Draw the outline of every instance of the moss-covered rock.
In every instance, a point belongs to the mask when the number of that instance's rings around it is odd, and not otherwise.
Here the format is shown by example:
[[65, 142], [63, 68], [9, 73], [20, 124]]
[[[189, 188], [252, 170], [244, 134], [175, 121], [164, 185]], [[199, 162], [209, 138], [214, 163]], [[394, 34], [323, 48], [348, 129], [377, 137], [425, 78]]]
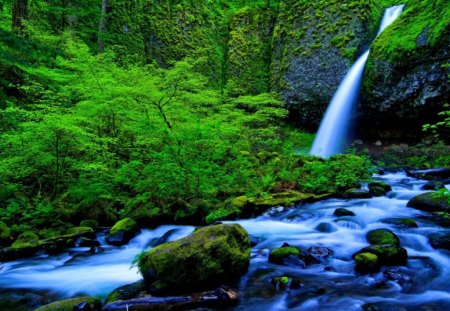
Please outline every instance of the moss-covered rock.
[[440, 110], [442, 103], [448, 102], [448, 96], [450, 89], [448, 78], [450, 68], [442, 66], [448, 63], [450, 38], [450, 8], [447, 0], [408, 0], [401, 16], [373, 42], [366, 67], [361, 108], [363, 115], [362, 124], [370, 124], [370, 132], [379, 137], [396, 131], [403, 140], [407, 136], [413, 137], [421, 131], [422, 124], [435, 120], [436, 112]]
[[399, 238], [390, 230], [386, 229], [375, 229], [377, 230], [373, 230], [369, 231], [366, 235], [366, 238], [369, 243], [373, 245], [380, 245], [389, 244], [397, 246], [401, 245], [400, 244]]
[[12, 249], [18, 249], [33, 248], [37, 246], [39, 242], [39, 238], [37, 234], [28, 230], [20, 235], [19, 236], [14, 242], [11, 246]]
[[407, 264], [407, 250], [403, 248], [393, 245], [385, 244], [383, 245], [376, 245], [365, 248], [358, 252], [355, 257], [361, 253], [371, 253], [377, 255], [380, 264], [388, 266], [403, 265]]
[[246, 272], [249, 264], [250, 248], [250, 241], [247, 233], [239, 224], [220, 224], [199, 229], [187, 237], [158, 246], [141, 256], [138, 263], [139, 269], [148, 284], [152, 284], [160, 289], [176, 289], [176, 290], [212, 287], [222, 283], [227, 283], [235, 280]]
[[388, 184], [384, 182], [379, 181], [369, 182], [368, 186], [370, 193], [374, 196], [381, 196], [385, 195], [389, 192], [392, 191], [392, 187]]
[[333, 214], [336, 216], [355, 216], [355, 213], [347, 209], [343, 208], [337, 208], [334, 212]]
[[34, 311], [71, 311], [77, 306], [85, 302], [87, 302], [90, 306], [90, 310], [95, 311], [101, 311], [102, 305], [100, 299], [93, 297], [85, 296], [87, 297], [80, 297], [62, 300], [51, 303], [41, 307]]
[[282, 265], [292, 265], [290, 264], [297, 265], [302, 265], [301, 263], [297, 264], [299, 260], [300, 255], [302, 254], [300, 250], [298, 248], [290, 246], [286, 246], [284, 247], [276, 248], [272, 250], [271, 251], [269, 255], [269, 262]]
[[94, 235], [94, 230], [90, 227], [73, 227], [69, 229], [67, 233], [70, 235], [90, 236]]
[[276, 277], [272, 278], [271, 282], [275, 289], [285, 290], [288, 286], [290, 281], [290, 277], [286, 276], [279, 276], [281, 277]]
[[354, 188], [346, 190], [344, 193], [343, 193], [339, 195], [341, 197], [347, 199], [366, 198], [371, 198], [372, 196], [372, 194], [368, 191], [364, 189], [359, 189]]
[[117, 222], [111, 229], [109, 233], [106, 241], [110, 244], [119, 246], [127, 243], [135, 236], [140, 232], [140, 230], [135, 220], [130, 218], [126, 218]]
[[432, 247], [436, 249], [443, 249], [450, 250], [450, 233], [448, 232], [437, 232], [439, 233], [434, 233], [429, 236], [429, 241]]
[[439, 196], [436, 192], [427, 192], [414, 197], [408, 201], [407, 206], [421, 210], [431, 212], [450, 212], [450, 204], [447, 198], [443, 196]]
[[372, 253], [366, 252], [362, 252], [364, 253], [360, 253], [355, 256], [355, 265], [356, 263], [355, 270], [359, 273], [371, 273], [379, 271], [380, 267], [380, 263], [377, 255]]
[[389, 218], [387, 219], [383, 219], [382, 221], [383, 223], [392, 224], [400, 228], [418, 228], [418, 224], [417, 223], [414, 219], [408, 218]]
[[148, 288], [144, 281], [139, 281], [134, 283], [121, 286], [115, 289], [109, 294], [108, 295], [106, 299], [105, 304], [107, 304], [111, 302], [122, 300], [126, 300], [138, 297], [140, 293], [145, 292]]
[[79, 227], [89, 227], [93, 229], [96, 229], [99, 225], [97, 220], [91, 219], [87, 219], [82, 221], [81, 220]]

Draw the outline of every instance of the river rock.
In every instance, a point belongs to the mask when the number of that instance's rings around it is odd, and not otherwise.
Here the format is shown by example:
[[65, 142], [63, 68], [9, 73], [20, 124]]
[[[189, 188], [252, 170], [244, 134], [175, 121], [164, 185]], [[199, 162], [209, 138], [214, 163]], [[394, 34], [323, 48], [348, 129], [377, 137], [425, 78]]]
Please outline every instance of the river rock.
[[394, 269], [390, 270], [383, 271], [383, 275], [387, 280], [392, 281], [398, 284], [403, 287], [408, 286], [412, 284], [412, 278], [398, 269]]
[[315, 230], [320, 231], [318, 232], [331, 233], [337, 231], [337, 230], [336, 226], [330, 223], [321, 223], [316, 226]]
[[414, 197], [408, 201], [407, 206], [421, 210], [431, 212], [450, 212], [450, 204], [445, 196], [438, 196], [436, 192], [427, 192]]
[[380, 264], [383, 265], [390, 266], [401, 265], [405, 265], [407, 261], [407, 250], [401, 247], [394, 245], [384, 244], [386, 245], [376, 245], [367, 247], [358, 252], [355, 257], [361, 253], [371, 253], [377, 255]]
[[375, 181], [368, 184], [369, 191], [372, 195], [377, 197], [386, 195], [388, 192], [392, 191], [392, 190], [391, 186], [384, 182], [379, 181]]
[[423, 190], [434, 190], [434, 191], [445, 188], [446, 183], [447, 184], [450, 184], [450, 180], [446, 180], [444, 181], [430, 181], [428, 182], [424, 185], [422, 187]]
[[346, 191], [342, 194], [339, 196], [345, 199], [353, 199], [362, 198], [360, 199], [371, 198], [372, 196], [372, 195], [368, 190], [362, 189], [358, 189], [354, 188]]
[[140, 293], [144, 293], [147, 291], [148, 287], [143, 280], [137, 282], [119, 287], [113, 290], [107, 297], [105, 303], [115, 302], [115, 301], [132, 299], [138, 297]]
[[222, 224], [201, 228], [185, 238], [160, 245], [141, 256], [138, 265], [139, 269], [147, 283], [162, 289], [187, 289], [202, 288], [233, 282], [248, 270], [250, 255], [250, 242], [247, 232], [238, 224]]
[[366, 236], [367, 241], [372, 245], [382, 245], [389, 244], [397, 246], [401, 245], [399, 239], [391, 230], [387, 229], [375, 229], [377, 230], [372, 230], [367, 233]]
[[431, 218], [432, 221], [440, 226], [445, 227], [450, 227], [450, 213], [444, 212], [433, 212]]
[[421, 179], [433, 180], [437, 180], [450, 179], [450, 168], [434, 168], [436, 169], [416, 170], [408, 170], [407, 173], [408, 176]]
[[106, 239], [109, 244], [113, 245], [118, 246], [126, 244], [134, 237], [140, 232], [140, 230], [137, 224], [133, 219], [129, 218], [125, 218], [117, 222], [111, 229]]
[[284, 290], [288, 289], [289, 290], [294, 289], [298, 289], [301, 285], [301, 283], [299, 279], [290, 277], [288, 276], [283, 276], [279, 277], [276, 277], [272, 278], [271, 283], [273, 285], [276, 290]]
[[[41, 307], [34, 311], [69, 311], [82, 310], [101, 311], [102, 305], [100, 299], [95, 297], [91, 297], [85, 296], [87, 297], [80, 297], [62, 300], [51, 303]], [[83, 303], [85, 303], [83, 309], [78, 308], [82, 307]], [[87, 307], [88, 304], [90, 309], [86, 309]]]
[[224, 286], [212, 291], [206, 292], [184, 296], [149, 297], [140, 298], [120, 301], [109, 303], [104, 307], [103, 311], [107, 311], [146, 310], [150, 311], [155, 310], [161, 311], [178, 310], [188, 310], [219, 307], [229, 307], [235, 305], [238, 300], [238, 292], [234, 289]]
[[283, 245], [282, 247], [271, 250], [269, 257], [269, 262], [280, 265], [294, 266], [303, 268], [307, 265], [301, 258], [302, 254], [301, 250], [295, 247], [288, 245]]
[[359, 273], [365, 274], [367, 273], [371, 273], [379, 271], [380, 267], [380, 262], [377, 255], [370, 252], [364, 252], [357, 254], [355, 257], [355, 265], [356, 263], [355, 270]]
[[382, 222], [388, 224], [392, 224], [400, 228], [418, 228], [418, 224], [417, 223], [414, 219], [408, 218], [386, 218], [388, 219], [383, 219]]
[[351, 211], [344, 208], [337, 208], [334, 212], [333, 214], [337, 216], [355, 216], [355, 213]]
[[443, 249], [450, 250], [450, 232], [436, 232], [438, 233], [434, 233], [429, 236], [429, 241], [432, 247], [436, 249]]

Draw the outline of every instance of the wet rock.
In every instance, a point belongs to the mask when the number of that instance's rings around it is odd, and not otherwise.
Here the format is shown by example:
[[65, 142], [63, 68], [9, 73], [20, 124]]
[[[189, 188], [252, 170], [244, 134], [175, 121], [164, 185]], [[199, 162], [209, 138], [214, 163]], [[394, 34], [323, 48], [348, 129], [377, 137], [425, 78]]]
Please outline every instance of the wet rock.
[[372, 195], [368, 190], [362, 189], [358, 189], [354, 188], [346, 191], [342, 194], [339, 196], [345, 199], [352, 199], [363, 198], [361, 199], [367, 198], [371, 198], [372, 196]]
[[415, 220], [410, 218], [390, 218], [386, 219], [383, 219], [382, 222], [388, 224], [392, 224], [400, 228], [418, 228], [418, 226]]
[[176, 290], [202, 288], [228, 283], [234, 281], [247, 271], [250, 257], [250, 242], [247, 232], [238, 224], [223, 224], [201, 228], [184, 238], [157, 246], [139, 258], [138, 266], [147, 284], [152, 284], [159, 289], [172, 289]]
[[337, 229], [333, 224], [329, 223], [321, 223], [317, 225], [315, 229], [316, 230], [320, 232], [329, 233], [337, 231]]
[[308, 249], [304, 254], [301, 254], [301, 257], [306, 264], [307, 265], [314, 264], [318, 264], [325, 263], [326, 259], [334, 254], [334, 252], [329, 248], [321, 246], [313, 246]]
[[[102, 305], [100, 299], [94, 297], [90, 297], [86, 296], [87, 297], [81, 297], [62, 300], [54, 302], [39, 308], [34, 311], [67, 311], [82, 310], [101, 311]], [[76, 309], [80, 307], [85, 308], [83, 309]], [[91, 309], [86, 309], [88, 307]]]
[[383, 272], [383, 275], [387, 280], [392, 281], [398, 284], [403, 287], [411, 285], [412, 281], [412, 278], [404, 273], [397, 269], [392, 269], [394, 270], [388, 270]]
[[450, 205], [446, 197], [442, 196], [438, 196], [436, 192], [427, 192], [414, 197], [408, 201], [407, 206], [421, 210], [431, 212], [450, 212]]
[[389, 244], [397, 246], [401, 245], [399, 239], [391, 230], [387, 229], [375, 229], [377, 230], [372, 230], [367, 233], [366, 236], [367, 241], [372, 245], [382, 245]]
[[380, 262], [377, 255], [369, 252], [364, 252], [357, 254], [355, 257], [355, 271], [362, 274], [371, 273], [379, 271], [380, 267]]
[[361, 253], [371, 253], [377, 255], [380, 264], [388, 266], [405, 265], [407, 262], [407, 257], [408, 257], [406, 249], [393, 245], [386, 244], [384, 245], [380, 245], [370, 246], [363, 249], [356, 254], [356, 256]]
[[269, 262], [280, 265], [295, 266], [305, 268], [306, 264], [301, 258], [302, 253], [300, 249], [287, 245], [283, 245], [282, 247], [271, 250], [269, 257]]
[[[165, 243], [169, 240], [170, 236], [171, 236], [178, 231], [180, 230], [178, 229], [171, 229], [163, 234], [163, 236], [153, 239], [155, 240], [150, 241], [146, 247], [155, 247]], [[213, 225], [222, 224], [220, 223], [216, 223]]]
[[380, 181], [373, 181], [368, 184], [368, 187], [370, 191], [375, 187], [380, 188], [382, 188], [386, 193], [392, 191], [392, 187], [388, 184], [384, 182]]
[[443, 181], [430, 181], [428, 182], [424, 185], [422, 187], [423, 190], [437, 190], [445, 188], [446, 183], [447, 184], [450, 184], [450, 180], [447, 180]]
[[389, 192], [387, 191], [381, 187], [376, 186], [372, 186], [369, 191], [373, 196], [378, 197], [386, 195]]
[[431, 218], [432, 221], [440, 226], [445, 227], [450, 227], [450, 213], [444, 212], [433, 212]]
[[271, 283], [275, 290], [285, 290], [296, 289], [300, 288], [301, 284], [300, 280], [296, 278], [294, 278], [287, 276], [282, 276], [280, 277], [276, 277], [272, 278]]
[[147, 286], [143, 280], [137, 282], [119, 287], [113, 290], [107, 297], [105, 303], [108, 303], [121, 300], [126, 300], [136, 298], [138, 297], [140, 293], [145, 293], [148, 287]]
[[441, 179], [450, 179], [450, 168], [434, 168], [436, 169], [418, 170], [410, 170], [406, 171], [407, 175], [411, 177], [422, 179], [432, 180]]
[[347, 209], [343, 208], [337, 208], [334, 212], [333, 214], [337, 216], [355, 216], [355, 213]]
[[438, 233], [431, 234], [429, 237], [429, 241], [432, 247], [436, 249], [443, 249], [450, 250], [450, 232], [436, 232]]
[[238, 292], [234, 289], [227, 287], [221, 287], [215, 290], [186, 296], [151, 297], [140, 298], [120, 301], [109, 303], [104, 307], [103, 311], [113, 311], [136, 310], [157, 310], [161, 311], [172, 310], [191, 310], [201, 308], [226, 307], [232, 306], [236, 304], [238, 300]]
[[137, 224], [133, 219], [129, 218], [125, 218], [117, 222], [111, 229], [106, 239], [109, 244], [113, 245], [118, 246], [126, 244], [134, 237], [140, 232], [140, 230]]
[[86, 237], [82, 237], [78, 239], [77, 244], [80, 247], [90, 247], [94, 248], [96, 247], [100, 247], [100, 245], [99, 241], [95, 239], [91, 239]]

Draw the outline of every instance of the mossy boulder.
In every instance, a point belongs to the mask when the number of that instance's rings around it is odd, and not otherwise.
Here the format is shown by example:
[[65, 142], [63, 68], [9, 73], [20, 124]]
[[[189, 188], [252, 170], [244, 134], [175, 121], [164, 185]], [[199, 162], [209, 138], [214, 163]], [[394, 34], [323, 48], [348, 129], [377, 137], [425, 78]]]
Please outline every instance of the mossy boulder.
[[368, 184], [369, 191], [370, 190], [371, 192], [373, 188], [380, 188], [384, 190], [386, 192], [392, 191], [392, 187], [388, 184], [384, 182], [380, 181], [373, 181]]
[[358, 254], [363, 253], [371, 253], [377, 255], [380, 264], [388, 266], [403, 265], [407, 264], [407, 250], [401, 247], [393, 245], [386, 244], [384, 245], [376, 245], [367, 247], [358, 252], [355, 256], [355, 259]]
[[371, 273], [379, 271], [380, 267], [380, 262], [377, 255], [369, 252], [362, 252], [364, 253], [360, 253], [355, 256], [355, 270], [359, 273], [365, 274], [367, 273]]
[[448, 198], [444, 196], [440, 196], [437, 192], [427, 192], [414, 197], [408, 201], [407, 206], [421, 210], [431, 212], [450, 212], [450, 203], [448, 202]]
[[51, 303], [41, 307], [34, 311], [73, 311], [75, 307], [79, 306], [81, 304], [86, 302], [90, 306], [89, 310], [96, 311], [101, 311], [102, 305], [100, 299], [93, 297], [85, 296], [87, 297], [80, 297], [62, 300]]
[[247, 271], [249, 265], [250, 251], [250, 241], [247, 233], [239, 224], [220, 224], [199, 229], [185, 238], [160, 245], [141, 256], [138, 263], [139, 269], [147, 284], [151, 284], [159, 289], [171, 289], [176, 290], [205, 288], [235, 281]]
[[123, 245], [127, 243], [140, 232], [140, 230], [136, 221], [130, 218], [126, 218], [117, 222], [111, 229], [107, 237], [107, 241], [109, 244], [118, 246]]
[[301, 257], [302, 253], [298, 248], [290, 246], [285, 246], [278, 248], [272, 249], [269, 255], [269, 262], [281, 265], [305, 266], [304, 262], [300, 260], [300, 255]]
[[333, 214], [336, 216], [355, 216], [355, 213], [347, 209], [343, 208], [337, 208], [334, 212]]
[[11, 246], [12, 249], [16, 249], [16, 250], [20, 249], [24, 249], [37, 247], [39, 243], [39, 238], [37, 234], [33, 232], [29, 231], [25, 231], [27, 232], [22, 233], [14, 242]]
[[67, 232], [67, 234], [71, 235], [88, 236], [94, 236], [95, 231], [91, 228], [93, 227], [83, 227], [79, 226], [81, 227], [74, 227], [70, 228]]
[[418, 224], [417, 223], [414, 219], [410, 218], [389, 218], [387, 219], [383, 219], [382, 222], [388, 224], [392, 224], [400, 228], [418, 228]]
[[367, 233], [366, 236], [367, 241], [372, 245], [380, 245], [389, 244], [397, 246], [401, 245], [399, 239], [391, 230], [387, 229], [375, 229], [377, 230], [372, 230]]

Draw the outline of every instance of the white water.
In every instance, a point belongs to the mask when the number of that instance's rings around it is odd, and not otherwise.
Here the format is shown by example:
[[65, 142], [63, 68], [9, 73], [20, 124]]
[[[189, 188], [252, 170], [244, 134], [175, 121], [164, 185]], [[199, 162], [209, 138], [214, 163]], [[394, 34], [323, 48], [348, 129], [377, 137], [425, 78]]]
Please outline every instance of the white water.
[[[364, 69], [370, 50], [361, 55], [344, 78], [332, 98], [321, 123], [316, 138], [310, 151], [310, 154], [326, 158], [338, 153], [342, 152], [345, 147], [353, 108], [354, 110], [359, 95], [359, 91]], [[400, 15], [403, 9], [404, 5], [400, 5], [389, 8], [385, 11], [377, 36], [388, 26], [394, 22], [396, 18]]]
[[[428, 242], [427, 235], [444, 230], [424, 218], [428, 213], [406, 207], [407, 200], [423, 192], [424, 181], [408, 177], [402, 173], [374, 176], [392, 185], [393, 191], [386, 196], [369, 199], [355, 199], [349, 200], [333, 199], [268, 213], [257, 218], [237, 221], [247, 230], [256, 244], [252, 249], [249, 272], [242, 278], [239, 288], [241, 303], [232, 310], [252, 311], [269, 310], [312, 310], [316, 311], [361, 310], [361, 306], [367, 303], [379, 303], [392, 305], [392, 310], [431, 311], [450, 310], [450, 252], [433, 249]], [[70, 297], [76, 294], [97, 295], [104, 298], [113, 288], [138, 281], [141, 277], [135, 268], [130, 268], [133, 258], [145, 248], [149, 249], [154, 241], [169, 232], [169, 241], [188, 235], [195, 228], [187, 226], [162, 226], [154, 230], [145, 230], [125, 247], [107, 247], [103, 252], [85, 257], [74, 257], [74, 251], [57, 256], [43, 256], [6, 263], [0, 263], [0, 310], [15, 310], [2, 308], [2, 294], [11, 300], [11, 290], [20, 299], [23, 292], [51, 296], [51, 300]], [[411, 277], [412, 283], [404, 288], [391, 280], [382, 286], [376, 286], [383, 278], [383, 272], [367, 275], [355, 275], [352, 254], [369, 245], [364, 237], [369, 230], [387, 227], [399, 235], [401, 246], [407, 248], [409, 259], [406, 267], [386, 267], [382, 270], [396, 269]], [[268, 262], [268, 256], [271, 249], [279, 247], [285, 242], [305, 250], [313, 245], [331, 248], [334, 253], [326, 264], [313, 265], [304, 268], [274, 265]], [[299, 278], [303, 284], [300, 289], [287, 291], [274, 290], [270, 279], [284, 275]], [[415, 218], [420, 228], [399, 228], [383, 221], [388, 218]], [[348, 217], [341, 223], [333, 213], [340, 206], [355, 212], [356, 216]], [[320, 232], [315, 228], [321, 223], [331, 223], [336, 231], [330, 233]]]

